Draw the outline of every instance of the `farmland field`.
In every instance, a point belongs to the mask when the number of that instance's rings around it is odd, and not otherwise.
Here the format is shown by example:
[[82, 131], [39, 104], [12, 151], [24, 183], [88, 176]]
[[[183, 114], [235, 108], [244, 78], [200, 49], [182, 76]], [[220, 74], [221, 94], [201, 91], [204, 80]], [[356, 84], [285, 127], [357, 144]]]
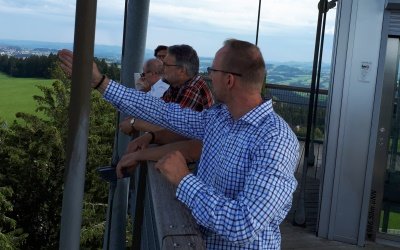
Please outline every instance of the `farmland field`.
[[50, 79], [26, 78], [16, 78], [7, 76], [6, 74], [0, 73], [0, 118], [4, 120], [9, 123], [16, 119], [15, 114], [18, 112], [35, 113], [36, 103], [33, 99], [33, 95], [40, 95], [41, 91], [36, 87], [37, 85], [48, 86], [52, 84], [55, 81]]
[[[398, 234], [400, 233], [400, 213], [391, 212], [389, 216], [388, 230], [389, 229], [397, 231], [397, 235]], [[381, 212], [380, 225], [380, 230], [382, 227], [383, 215], [383, 211]]]

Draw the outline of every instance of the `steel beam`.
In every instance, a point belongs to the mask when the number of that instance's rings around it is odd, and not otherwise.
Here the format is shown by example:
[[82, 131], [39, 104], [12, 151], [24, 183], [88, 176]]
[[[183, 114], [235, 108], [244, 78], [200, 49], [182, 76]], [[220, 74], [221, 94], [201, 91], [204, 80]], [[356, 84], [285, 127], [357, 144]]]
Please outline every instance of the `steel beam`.
[[92, 67], [94, 48], [97, 0], [77, 0], [76, 5], [74, 48], [74, 62], [72, 72], [72, 81], [69, 114], [69, 131], [68, 135], [65, 171], [64, 191], [62, 205], [61, 222], [60, 243], [59, 248], [68, 250], [75, 249], [79, 249], [82, 217], [83, 202], [85, 175], [87, 156], [87, 147], [90, 106], [90, 94], [91, 90], [90, 83], [92, 75]]

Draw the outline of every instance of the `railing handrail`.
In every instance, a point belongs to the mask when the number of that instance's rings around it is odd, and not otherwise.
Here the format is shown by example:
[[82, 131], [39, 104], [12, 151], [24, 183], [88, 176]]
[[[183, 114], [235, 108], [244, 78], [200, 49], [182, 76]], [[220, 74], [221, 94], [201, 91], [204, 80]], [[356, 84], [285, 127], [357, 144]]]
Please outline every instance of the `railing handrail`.
[[[142, 237], [141, 242], [141, 249], [173, 249], [178, 247], [182, 249], [197, 249], [201, 250], [206, 249], [201, 233], [195, 220], [192, 216], [189, 210], [184, 204], [177, 200], [175, 195], [176, 191], [176, 187], [169, 183], [165, 177], [158, 171], [154, 167], [155, 162], [149, 161], [141, 165], [141, 168], [147, 167], [147, 178], [145, 191], [144, 210], [144, 216], [141, 236], [134, 235], [134, 237]], [[153, 234], [154, 238], [148, 236]], [[136, 227], [141, 225], [133, 225]]]
[[[277, 89], [290, 91], [297, 92], [310, 93], [310, 88], [304, 87], [292, 86], [280, 84], [276, 84], [266, 83], [267, 90], [270, 89]], [[328, 90], [326, 89], [319, 89], [319, 94], [326, 95], [328, 94]]]

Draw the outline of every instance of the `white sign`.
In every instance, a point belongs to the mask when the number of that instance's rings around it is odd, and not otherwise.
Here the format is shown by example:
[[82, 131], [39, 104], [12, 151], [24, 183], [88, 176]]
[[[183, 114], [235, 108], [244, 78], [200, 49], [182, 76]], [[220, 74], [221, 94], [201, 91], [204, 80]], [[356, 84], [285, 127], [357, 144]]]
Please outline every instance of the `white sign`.
[[368, 83], [371, 81], [370, 77], [371, 79], [372, 62], [361, 62], [359, 72], [359, 81]]

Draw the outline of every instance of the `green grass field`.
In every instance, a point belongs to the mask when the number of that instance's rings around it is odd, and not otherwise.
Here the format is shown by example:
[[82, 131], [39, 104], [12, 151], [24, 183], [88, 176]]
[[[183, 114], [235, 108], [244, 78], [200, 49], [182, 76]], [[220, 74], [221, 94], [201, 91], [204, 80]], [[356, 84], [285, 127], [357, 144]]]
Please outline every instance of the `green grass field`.
[[[389, 216], [389, 220], [388, 229], [395, 229], [400, 230], [400, 213], [391, 212]], [[383, 212], [381, 212], [380, 225], [382, 227], [383, 216]]]
[[33, 99], [33, 95], [40, 95], [41, 91], [36, 87], [38, 85], [47, 86], [51, 85], [55, 81], [50, 79], [22, 78], [16, 78], [10, 77], [4, 74], [5, 73], [0, 73], [0, 118], [4, 120], [9, 124], [16, 119], [15, 114], [18, 112], [35, 113], [36, 103]]

